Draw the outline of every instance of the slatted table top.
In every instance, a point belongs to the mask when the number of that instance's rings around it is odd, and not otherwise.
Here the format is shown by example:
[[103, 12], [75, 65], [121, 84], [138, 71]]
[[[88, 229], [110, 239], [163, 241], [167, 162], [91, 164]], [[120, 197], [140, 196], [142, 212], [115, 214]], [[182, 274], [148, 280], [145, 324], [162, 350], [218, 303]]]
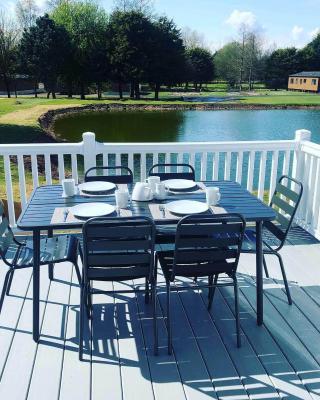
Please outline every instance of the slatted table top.
[[[62, 198], [62, 185], [49, 185], [39, 187], [34, 190], [30, 198], [28, 205], [22, 213], [17, 223], [19, 229], [23, 230], [42, 229], [66, 229], [66, 227], [80, 228], [84, 222], [79, 221], [68, 224], [64, 223], [51, 223], [52, 216], [57, 207], [71, 207], [77, 204], [92, 202], [102, 202], [115, 205], [115, 196], [95, 197], [86, 197], [78, 195], [71, 198]], [[221, 198], [219, 205], [228, 212], [242, 214], [248, 222], [272, 220], [276, 217], [273, 210], [237, 183], [230, 181], [207, 181], [203, 183], [207, 186], [216, 186], [220, 188]], [[187, 194], [183, 193], [169, 195], [167, 199], [161, 203], [184, 199], [196, 200], [205, 202], [205, 192], [198, 192], [193, 194], [189, 193]], [[133, 216], [145, 216], [152, 217], [148, 204], [148, 202], [140, 202], [132, 201], [130, 206]], [[168, 219], [166, 223], [176, 223], [177, 219], [172, 221]], [[132, 189], [132, 185], [128, 185], [129, 193]], [[163, 224], [164, 220], [154, 221]]]

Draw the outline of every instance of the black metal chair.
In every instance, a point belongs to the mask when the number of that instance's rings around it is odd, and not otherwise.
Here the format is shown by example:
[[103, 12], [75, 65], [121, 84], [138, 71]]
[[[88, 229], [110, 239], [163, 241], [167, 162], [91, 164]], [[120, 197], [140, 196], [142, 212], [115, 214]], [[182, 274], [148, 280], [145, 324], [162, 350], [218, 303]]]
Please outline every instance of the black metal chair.
[[[111, 182], [117, 184], [128, 184], [133, 183], [133, 174], [132, 170], [128, 167], [122, 166], [98, 166], [96, 167], [92, 167], [87, 170], [84, 177], [84, 182], [97, 181], [102, 181]], [[111, 175], [97, 174], [97, 173], [106, 171], [108, 172], [113, 172], [116, 174]], [[91, 175], [93, 171], [95, 175]], [[115, 173], [119, 171], [121, 173]]]
[[[161, 164], [156, 164], [151, 167], [149, 171], [148, 176], [159, 176], [160, 180], [175, 179], [184, 179], [195, 180], [195, 172], [194, 167], [190, 165], [185, 163], [165, 163]], [[177, 172], [170, 171], [166, 171], [167, 167], [168, 168], [172, 169], [172, 167], [177, 168]], [[178, 172], [178, 168], [183, 168], [188, 170], [186, 171], [182, 171]]]
[[[9, 295], [14, 273], [17, 269], [30, 268], [33, 266], [33, 243], [31, 238], [22, 242], [16, 238], [9, 224], [9, 222], [5, 214], [3, 202], [0, 199], [0, 255], [3, 261], [9, 268], [5, 276], [3, 287], [0, 299], [0, 313], [2, 308], [5, 295]], [[40, 239], [40, 265], [51, 265], [62, 262], [68, 261], [72, 263], [75, 267], [79, 283], [81, 282], [81, 277], [77, 261], [78, 253], [78, 239], [72, 235], [59, 235], [48, 238], [48, 237]]]
[[[156, 272], [154, 260], [155, 232], [155, 227], [154, 223], [150, 218], [144, 217], [126, 217], [124, 218], [106, 217], [100, 218], [93, 218], [87, 221], [83, 226], [83, 250], [81, 246], [80, 256], [83, 262], [83, 270], [81, 287], [79, 341], [79, 359], [82, 360], [83, 350], [83, 336], [84, 318], [85, 308], [87, 311], [88, 318], [92, 319], [92, 294], [106, 294], [114, 291], [96, 290], [92, 288], [92, 281], [123, 281], [141, 278], [145, 278], [145, 302], [149, 303], [150, 285], [153, 304], [154, 338], [157, 334], [156, 315], [156, 298], [155, 294], [156, 288]], [[118, 293], [124, 293], [141, 291], [141, 288], [116, 291]]]
[[[148, 174], [150, 176], [159, 176], [160, 180], [175, 179], [184, 179], [195, 180], [195, 170], [191, 165], [182, 163], [165, 163], [163, 164], [156, 164], [151, 167]], [[173, 244], [175, 240], [175, 226], [174, 228], [169, 225], [160, 225], [157, 227], [157, 231], [156, 240], [157, 244]], [[184, 168], [188, 170], [188, 171], [173, 172], [171, 171], [165, 172], [166, 168], [174, 167], [178, 170], [178, 168]]]
[[[298, 181], [288, 176], [283, 175], [279, 180], [277, 184], [269, 206], [274, 209], [277, 218], [273, 221], [266, 221], [263, 226], [264, 230], [263, 245], [263, 254], [274, 255], [278, 258], [289, 304], [292, 305], [292, 300], [288, 284], [283, 261], [279, 252], [284, 245], [293, 222], [303, 193], [303, 185]], [[248, 230], [245, 234], [242, 251], [244, 253], [255, 253], [255, 232], [252, 230]], [[263, 258], [264, 269], [267, 277], [269, 277], [265, 256]]]
[[[208, 284], [199, 285], [192, 282], [187, 286], [179, 286], [179, 289], [209, 288], [208, 299], [208, 310], [211, 309], [215, 288], [218, 286], [234, 286], [237, 339], [237, 346], [241, 347], [238, 299], [238, 289], [236, 273], [246, 224], [244, 218], [238, 214], [225, 214], [223, 215], [187, 216], [180, 220], [177, 226], [175, 242], [175, 247], [173, 251], [161, 251], [156, 253], [156, 261], [159, 261], [161, 267], [166, 281], [167, 304], [168, 351], [170, 355], [172, 351], [172, 336], [170, 322], [170, 303], [171, 283], [174, 283], [176, 277], [187, 277], [191, 278], [208, 277]], [[219, 284], [218, 279], [220, 274], [226, 274], [227, 280]]]

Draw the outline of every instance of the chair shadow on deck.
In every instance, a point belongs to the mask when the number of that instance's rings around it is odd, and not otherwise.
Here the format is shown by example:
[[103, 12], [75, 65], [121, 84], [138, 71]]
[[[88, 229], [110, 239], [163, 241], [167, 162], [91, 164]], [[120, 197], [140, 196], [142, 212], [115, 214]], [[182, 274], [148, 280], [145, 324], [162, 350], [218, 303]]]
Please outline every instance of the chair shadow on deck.
[[[163, 317], [166, 303], [164, 292], [160, 286], [158, 300], [159, 342], [160, 355], [153, 357], [152, 315], [152, 305], [146, 305], [142, 294], [130, 296], [123, 294], [113, 294], [107, 297], [97, 295], [99, 302], [94, 302], [93, 317], [90, 336], [89, 322], [86, 318], [84, 359], [88, 362], [111, 365], [128, 372], [128, 368], [138, 368], [143, 379], [158, 384], [183, 382], [185, 391], [198, 391], [210, 397], [248, 398], [248, 396], [272, 397], [281, 392], [292, 398], [301, 398], [297, 393], [307, 392], [320, 393], [320, 368], [316, 354], [312, 355], [300, 338], [295, 337], [291, 344], [291, 338], [295, 335], [275, 307], [283, 307], [281, 313], [291, 309], [282, 298], [286, 297], [280, 286], [274, 285], [271, 290], [266, 286], [265, 305], [265, 326], [257, 327], [254, 307], [255, 295], [255, 286], [251, 276], [239, 272], [240, 298], [240, 310], [243, 345], [241, 349], [236, 348], [233, 302], [232, 294], [229, 289], [218, 289], [215, 296], [211, 313], [206, 310], [206, 293], [176, 291], [172, 296], [173, 355], [169, 356], [166, 349], [167, 343], [166, 329]], [[79, 336], [78, 326], [79, 316], [79, 304], [52, 303], [63, 308], [61, 315], [61, 333], [58, 337], [45, 333], [41, 334], [40, 345], [55, 347], [67, 352], [78, 352]], [[316, 299], [320, 299], [320, 287], [316, 286], [308, 289]], [[74, 334], [70, 336], [66, 328], [68, 320], [77, 325], [73, 328]], [[27, 340], [32, 340], [31, 331], [17, 331], [28, 335]], [[10, 329], [1, 325], [0, 331]], [[307, 388], [302, 385], [302, 378], [306, 383]], [[300, 342], [300, 347], [296, 347], [296, 342]]]

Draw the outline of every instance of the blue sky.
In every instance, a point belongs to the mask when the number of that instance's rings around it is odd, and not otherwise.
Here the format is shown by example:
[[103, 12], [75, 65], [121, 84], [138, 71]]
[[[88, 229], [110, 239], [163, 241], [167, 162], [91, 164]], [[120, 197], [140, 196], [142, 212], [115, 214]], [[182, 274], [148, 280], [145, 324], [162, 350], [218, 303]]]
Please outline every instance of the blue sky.
[[[187, 26], [203, 34], [208, 44], [213, 48], [218, 48], [231, 39], [237, 37], [237, 30], [241, 22], [260, 30], [264, 39], [265, 47], [274, 46], [278, 47], [294, 45], [300, 47], [309, 41], [320, 29], [320, 0], [238, 0], [154, 0], [155, 7], [157, 14], [165, 14], [173, 18], [180, 28]], [[10, 12], [14, 9], [14, 0], [0, 0], [0, 4]], [[108, 11], [112, 8], [113, 0], [98, 0]], [[46, 0], [36, 0], [42, 7]]]

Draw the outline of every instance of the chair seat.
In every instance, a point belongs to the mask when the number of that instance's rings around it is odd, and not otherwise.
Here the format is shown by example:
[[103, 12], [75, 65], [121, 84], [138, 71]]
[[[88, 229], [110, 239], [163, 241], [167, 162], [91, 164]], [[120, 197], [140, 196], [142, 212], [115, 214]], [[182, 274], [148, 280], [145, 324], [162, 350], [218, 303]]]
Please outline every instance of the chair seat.
[[[77, 247], [78, 241], [76, 237], [72, 235], [62, 235], [51, 238], [44, 238], [40, 240], [40, 265], [45, 265], [51, 263], [66, 261], [71, 261], [76, 260], [77, 256]], [[17, 268], [32, 267], [34, 258], [33, 248], [33, 244], [32, 240], [27, 240], [24, 245], [20, 246], [17, 251], [18, 251], [17, 258], [15, 264]]]
[[[255, 231], [253, 230], [246, 230], [244, 235], [244, 239], [242, 245], [241, 251], [244, 252], [251, 253], [255, 253], [256, 251], [256, 238]], [[264, 234], [263, 237], [263, 252], [267, 254], [273, 253], [273, 251], [267, 246], [276, 246], [279, 244], [270, 238], [268, 234]]]
[[[223, 261], [224, 262], [220, 262], [210, 263], [211, 262], [189, 264], [179, 267], [175, 274], [176, 276], [191, 277], [202, 277], [222, 273], [232, 272], [230, 267], [227, 262]], [[174, 252], [172, 251], [161, 251], [157, 253], [162, 270], [166, 280], [170, 280], [173, 266]]]

